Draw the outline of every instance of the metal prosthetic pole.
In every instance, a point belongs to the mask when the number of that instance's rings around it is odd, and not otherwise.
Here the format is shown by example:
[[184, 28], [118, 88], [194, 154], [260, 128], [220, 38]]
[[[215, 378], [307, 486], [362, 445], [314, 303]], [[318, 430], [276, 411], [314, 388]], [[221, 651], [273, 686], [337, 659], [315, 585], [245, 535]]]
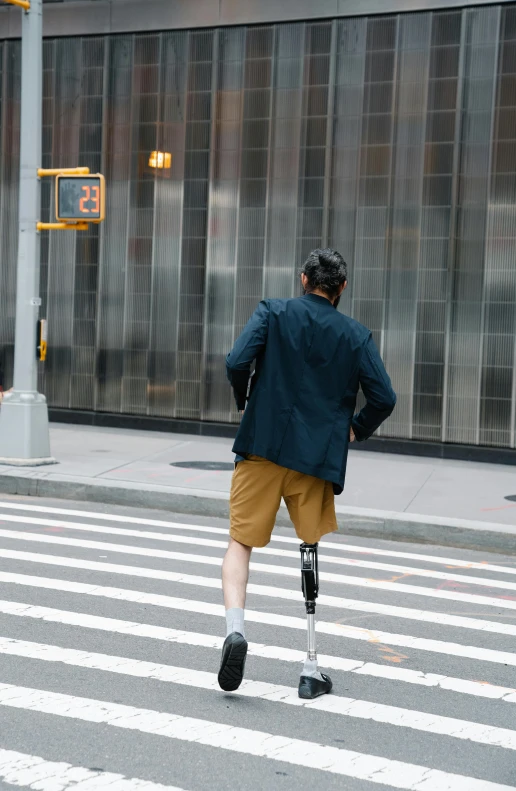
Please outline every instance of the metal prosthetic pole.
[[310, 544], [304, 543], [300, 546], [301, 558], [302, 590], [305, 600], [305, 604], [307, 616], [308, 652], [308, 659], [312, 661], [317, 661], [316, 637], [315, 632], [315, 616], [316, 600], [318, 596], [319, 586], [318, 555], [318, 544]]
[[331, 692], [333, 686], [330, 677], [319, 672], [317, 665], [317, 654], [315, 628], [315, 611], [319, 588], [318, 551], [318, 544], [311, 544], [303, 543], [300, 548], [301, 558], [302, 591], [304, 596], [307, 615], [308, 648], [307, 657], [300, 679], [298, 694], [301, 699], [313, 699], [321, 695]]

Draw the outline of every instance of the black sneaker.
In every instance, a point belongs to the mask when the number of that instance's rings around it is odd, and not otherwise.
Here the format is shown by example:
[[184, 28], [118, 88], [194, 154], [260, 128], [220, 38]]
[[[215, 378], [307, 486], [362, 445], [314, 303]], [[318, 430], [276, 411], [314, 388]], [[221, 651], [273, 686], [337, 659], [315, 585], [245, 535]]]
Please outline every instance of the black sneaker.
[[313, 699], [324, 694], [327, 694], [331, 692], [333, 685], [330, 677], [324, 674], [321, 674], [323, 680], [307, 676], [301, 676], [299, 686], [299, 697], [305, 699]]
[[229, 692], [237, 690], [241, 683], [243, 678], [248, 646], [248, 644], [244, 637], [238, 632], [232, 632], [226, 639], [223, 646], [221, 663], [218, 678], [219, 684], [222, 690]]

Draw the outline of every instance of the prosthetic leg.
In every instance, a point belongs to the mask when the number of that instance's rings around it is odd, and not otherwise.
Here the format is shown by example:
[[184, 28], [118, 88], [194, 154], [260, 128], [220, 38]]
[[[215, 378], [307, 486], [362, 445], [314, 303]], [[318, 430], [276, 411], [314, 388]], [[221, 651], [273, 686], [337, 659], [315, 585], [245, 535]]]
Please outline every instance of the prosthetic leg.
[[315, 628], [315, 611], [319, 588], [318, 551], [318, 544], [310, 544], [304, 543], [300, 546], [301, 560], [302, 591], [304, 596], [307, 616], [307, 626], [308, 646], [307, 657], [299, 685], [299, 696], [308, 700], [330, 692], [332, 688], [332, 683], [329, 677], [318, 672], [317, 665], [317, 654]]

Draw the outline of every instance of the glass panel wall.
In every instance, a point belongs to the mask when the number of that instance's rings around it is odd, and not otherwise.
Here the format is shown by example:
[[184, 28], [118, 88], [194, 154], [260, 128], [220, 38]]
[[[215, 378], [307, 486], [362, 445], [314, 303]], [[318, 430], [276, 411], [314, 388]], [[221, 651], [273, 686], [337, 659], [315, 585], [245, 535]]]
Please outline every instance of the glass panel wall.
[[[224, 357], [260, 299], [299, 295], [298, 268], [313, 247], [330, 244], [341, 251], [350, 267], [350, 286], [339, 308], [372, 329], [399, 394], [398, 410], [381, 431], [384, 436], [514, 447], [516, 410], [516, 268], [513, 261], [516, 241], [516, 5], [251, 27], [47, 40], [44, 47], [44, 167], [83, 165], [106, 174], [108, 189], [107, 221], [81, 234], [42, 233], [42, 315], [49, 319], [49, 354], [39, 382], [52, 407], [222, 422], [238, 422], [225, 374]], [[0, 336], [7, 386], [12, 375], [19, 140], [20, 44], [15, 40], [0, 42]], [[43, 182], [42, 220], [53, 215], [53, 185]]]

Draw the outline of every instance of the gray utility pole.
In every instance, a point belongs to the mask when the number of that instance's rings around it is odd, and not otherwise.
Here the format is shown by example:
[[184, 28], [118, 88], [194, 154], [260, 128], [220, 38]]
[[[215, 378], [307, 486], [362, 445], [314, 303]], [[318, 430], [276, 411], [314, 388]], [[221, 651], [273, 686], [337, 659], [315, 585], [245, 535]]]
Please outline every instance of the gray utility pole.
[[42, 145], [42, 0], [31, 0], [30, 11], [23, 12], [22, 35], [21, 128], [20, 151], [19, 230], [15, 341], [14, 387], [12, 393], [6, 394], [0, 411], [0, 463], [29, 466], [53, 463], [50, 453], [48, 411], [45, 397], [37, 392], [37, 325], [39, 316], [40, 240], [37, 227], [40, 211], [40, 183], [37, 170], [41, 165]]

